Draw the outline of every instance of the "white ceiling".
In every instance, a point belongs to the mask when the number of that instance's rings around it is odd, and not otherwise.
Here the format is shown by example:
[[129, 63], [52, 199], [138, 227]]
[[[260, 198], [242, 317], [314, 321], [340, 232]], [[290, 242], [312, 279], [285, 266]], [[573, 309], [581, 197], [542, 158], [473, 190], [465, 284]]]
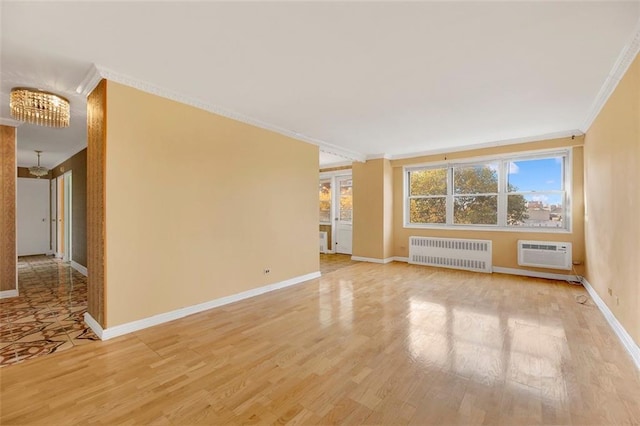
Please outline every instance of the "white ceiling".
[[85, 99], [74, 91], [94, 64], [120, 77], [159, 88], [180, 97], [319, 144], [325, 152], [323, 165], [384, 154], [393, 157], [582, 130], [600, 91], [619, 56], [635, 34], [640, 16], [640, 2], [323, 2], [110, 2], [1, 2], [1, 40], [0, 123], [9, 123], [8, 99], [12, 86], [36, 86], [70, 98], [73, 112], [71, 128], [60, 130], [24, 124], [18, 128], [19, 165], [32, 165], [35, 161], [34, 149], [43, 149], [42, 164], [50, 168], [86, 145]]

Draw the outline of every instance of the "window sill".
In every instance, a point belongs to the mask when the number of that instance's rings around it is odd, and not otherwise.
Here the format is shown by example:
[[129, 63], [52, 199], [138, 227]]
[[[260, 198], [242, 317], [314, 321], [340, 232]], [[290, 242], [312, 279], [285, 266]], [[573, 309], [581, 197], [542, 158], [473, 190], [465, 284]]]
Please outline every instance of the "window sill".
[[405, 224], [402, 226], [406, 229], [444, 230], [449, 231], [472, 231], [495, 232], [509, 232], [532, 233], [570, 234], [573, 232], [564, 228], [558, 228], [530, 227], [526, 228], [522, 227], [501, 227], [479, 226], [467, 226], [427, 225]]

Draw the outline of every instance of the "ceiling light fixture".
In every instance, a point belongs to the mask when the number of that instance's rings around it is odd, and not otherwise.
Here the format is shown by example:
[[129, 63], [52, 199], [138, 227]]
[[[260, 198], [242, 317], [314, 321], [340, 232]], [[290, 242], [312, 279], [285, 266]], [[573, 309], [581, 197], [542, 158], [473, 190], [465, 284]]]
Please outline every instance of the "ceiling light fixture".
[[48, 175], [49, 171], [47, 168], [40, 166], [40, 155], [42, 151], [37, 150], [35, 151], [37, 154], [38, 158], [37, 162], [37, 166], [35, 166], [29, 167], [29, 173], [39, 178], [43, 176]]
[[22, 87], [16, 87], [11, 90], [10, 101], [11, 116], [15, 119], [39, 125], [59, 128], [69, 126], [70, 116], [70, 106], [68, 100], [55, 94], [41, 90]]

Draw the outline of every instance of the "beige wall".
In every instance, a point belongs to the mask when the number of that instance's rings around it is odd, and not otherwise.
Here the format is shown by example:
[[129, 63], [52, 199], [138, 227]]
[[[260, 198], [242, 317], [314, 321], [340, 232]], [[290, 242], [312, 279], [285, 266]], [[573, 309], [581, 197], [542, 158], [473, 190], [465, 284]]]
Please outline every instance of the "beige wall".
[[383, 162], [383, 201], [383, 258], [387, 259], [394, 256], [394, 242], [393, 238], [394, 234], [393, 225], [394, 208], [393, 195], [393, 169], [389, 160], [384, 159]]
[[390, 213], [390, 192], [391, 168], [388, 159], [376, 159], [361, 163], [353, 163], [352, 171], [353, 187], [353, 245], [352, 250], [353, 256], [377, 259], [388, 258], [392, 248], [391, 237], [392, 233]]
[[[108, 81], [106, 164], [106, 288], [107, 328], [157, 314], [208, 301], [318, 271], [318, 148], [312, 145]], [[264, 267], [272, 271], [267, 275], [263, 273]]]
[[585, 143], [585, 186], [587, 197], [586, 241], [587, 263], [585, 276], [619, 321], [636, 342], [640, 345], [640, 56], [636, 58], [587, 132]]
[[[573, 256], [574, 261], [584, 261], [583, 178], [583, 136], [574, 138], [565, 138], [451, 153], [397, 160], [391, 161], [394, 168], [393, 184], [394, 190], [394, 213], [393, 217], [394, 255], [400, 257], [408, 257], [408, 241], [410, 236], [426, 236], [456, 238], [487, 239], [492, 241], [493, 261], [493, 267], [535, 270], [554, 273], [568, 273], [565, 271], [551, 270], [539, 268], [521, 267], [517, 264], [517, 239], [572, 242]], [[513, 232], [495, 231], [448, 230], [404, 228], [403, 223], [403, 170], [402, 166], [450, 160], [463, 159], [545, 149], [561, 148], [573, 146], [572, 189], [572, 233]], [[576, 266], [577, 273], [581, 273], [583, 266]]]

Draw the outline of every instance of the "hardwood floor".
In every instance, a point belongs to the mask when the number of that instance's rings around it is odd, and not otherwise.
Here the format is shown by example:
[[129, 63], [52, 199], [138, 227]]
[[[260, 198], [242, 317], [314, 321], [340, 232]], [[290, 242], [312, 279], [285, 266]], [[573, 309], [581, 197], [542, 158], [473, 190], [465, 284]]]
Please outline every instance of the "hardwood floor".
[[311, 281], [104, 342], [97, 342], [1, 369], [0, 424], [242, 424], [507, 424], [640, 424], [640, 379], [631, 359], [591, 300], [583, 305], [575, 302], [575, 295], [588, 295], [582, 287], [559, 282], [494, 274], [479, 274], [394, 263], [385, 265], [357, 263]]
[[351, 255], [345, 254], [326, 254], [320, 253], [320, 271], [322, 275], [324, 275], [335, 271], [358, 263], [359, 262], [351, 260]]
[[9, 365], [69, 349], [98, 339], [92, 331], [85, 325], [83, 316], [87, 309], [87, 290], [86, 277], [71, 268], [69, 264], [51, 256], [39, 255], [18, 258], [19, 297], [0, 299], [0, 368]]

